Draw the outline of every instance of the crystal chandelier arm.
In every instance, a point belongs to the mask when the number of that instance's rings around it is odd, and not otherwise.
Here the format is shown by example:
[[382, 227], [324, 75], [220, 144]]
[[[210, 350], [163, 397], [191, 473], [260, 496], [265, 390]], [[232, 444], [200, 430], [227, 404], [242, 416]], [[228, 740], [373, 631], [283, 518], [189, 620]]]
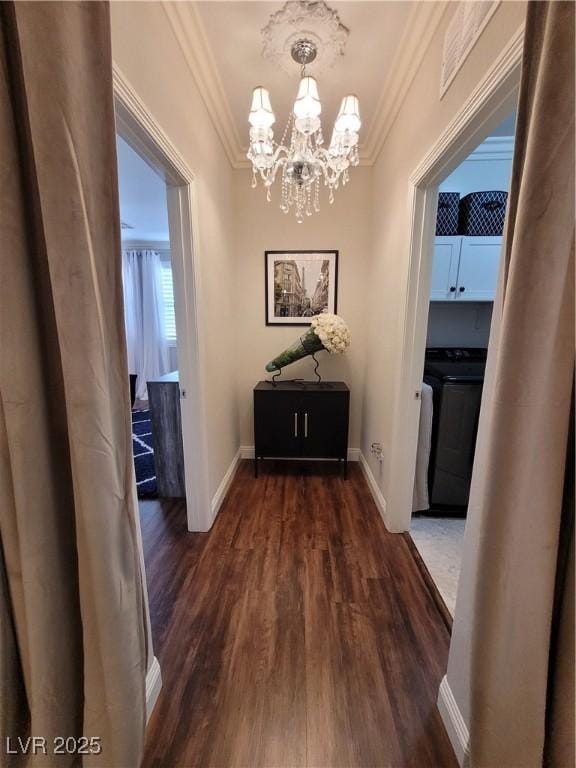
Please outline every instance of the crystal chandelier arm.
[[278, 145], [273, 155], [268, 158], [264, 167], [258, 165], [253, 162], [253, 172], [260, 176], [265, 185], [269, 186], [273, 184], [279, 168], [285, 165], [290, 151], [284, 146]]
[[[276, 154], [277, 158], [269, 172], [268, 176], [265, 182], [268, 186], [272, 185], [274, 182], [279, 169], [285, 167], [288, 157], [288, 151], [286, 147], [280, 146], [275, 154]], [[282, 157], [280, 155], [280, 151], [286, 152], [286, 156]]]

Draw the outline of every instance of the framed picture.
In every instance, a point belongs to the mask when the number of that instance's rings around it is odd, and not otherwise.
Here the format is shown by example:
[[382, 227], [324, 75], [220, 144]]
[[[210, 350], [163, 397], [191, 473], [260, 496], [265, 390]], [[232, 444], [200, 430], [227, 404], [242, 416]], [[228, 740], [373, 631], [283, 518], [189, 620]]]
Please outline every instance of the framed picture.
[[322, 251], [265, 251], [265, 281], [266, 325], [306, 326], [310, 325], [312, 317], [324, 311], [337, 313], [338, 250]]

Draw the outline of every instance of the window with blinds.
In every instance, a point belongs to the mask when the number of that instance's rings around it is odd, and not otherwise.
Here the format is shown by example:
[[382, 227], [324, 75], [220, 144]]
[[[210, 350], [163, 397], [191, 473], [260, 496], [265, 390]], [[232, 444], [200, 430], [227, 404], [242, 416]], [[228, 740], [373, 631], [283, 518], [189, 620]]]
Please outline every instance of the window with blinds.
[[176, 342], [176, 328], [174, 302], [173, 280], [171, 262], [163, 260], [161, 272], [161, 286], [164, 306], [166, 334], [169, 342]]

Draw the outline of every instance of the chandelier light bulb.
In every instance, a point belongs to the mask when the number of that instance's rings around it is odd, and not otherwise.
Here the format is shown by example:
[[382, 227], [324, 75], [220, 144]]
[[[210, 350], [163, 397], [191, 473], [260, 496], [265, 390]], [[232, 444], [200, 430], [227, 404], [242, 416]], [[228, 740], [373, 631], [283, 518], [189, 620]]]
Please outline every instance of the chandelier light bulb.
[[249, 116], [249, 122], [251, 126], [258, 128], [263, 128], [268, 129], [275, 123], [275, 117], [271, 105], [269, 93], [265, 88], [260, 86], [253, 89], [252, 101]]
[[335, 124], [335, 130], [340, 133], [348, 132], [357, 133], [360, 131], [361, 123], [358, 97], [352, 94], [344, 97], [342, 100], [339, 112]]
[[321, 107], [316, 80], [310, 76], [306, 76], [301, 79], [293, 111], [296, 118], [303, 119], [311, 119], [318, 118], [321, 113]]

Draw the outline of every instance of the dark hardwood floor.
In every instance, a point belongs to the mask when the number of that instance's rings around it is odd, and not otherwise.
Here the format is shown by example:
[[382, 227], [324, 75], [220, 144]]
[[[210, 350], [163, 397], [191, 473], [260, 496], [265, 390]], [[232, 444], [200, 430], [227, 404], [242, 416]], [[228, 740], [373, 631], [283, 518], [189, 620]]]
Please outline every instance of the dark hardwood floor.
[[260, 479], [254, 479], [251, 463], [243, 462], [210, 534], [187, 534], [184, 505], [180, 502], [142, 503], [141, 513], [155, 652], [162, 668], [163, 688], [148, 727], [144, 766], [170, 768], [286, 767], [347, 768], [414, 767], [452, 768], [457, 765], [434, 702], [446, 664], [450, 636], [403, 536], [387, 533], [358, 465], [352, 464], [347, 482], [338, 476], [332, 464], [264, 462]]

